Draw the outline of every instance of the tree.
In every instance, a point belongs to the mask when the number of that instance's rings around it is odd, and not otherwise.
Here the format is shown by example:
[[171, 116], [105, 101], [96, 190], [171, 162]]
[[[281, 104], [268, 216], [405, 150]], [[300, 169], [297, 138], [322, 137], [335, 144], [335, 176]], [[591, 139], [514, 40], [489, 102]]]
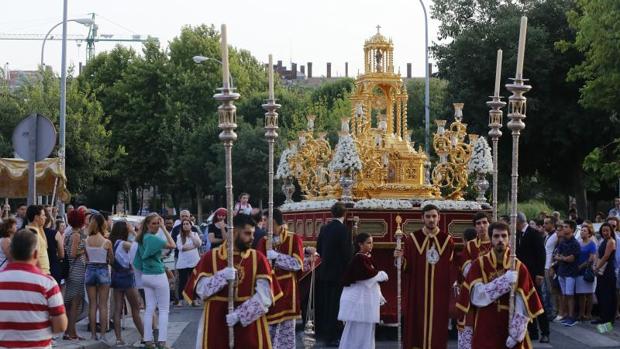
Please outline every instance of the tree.
[[620, 55], [620, 43], [618, 37], [620, 18], [620, 2], [613, 0], [576, 0], [577, 6], [568, 12], [569, 24], [577, 33], [571, 46], [575, 48], [585, 55], [583, 61], [571, 68], [569, 75], [570, 80], [582, 80], [584, 83], [581, 89], [581, 101], [585, 106], [605, 110], [617, 114], [620, 109], [617, 102], [620, 98], [620, 67], [617, 62]]
[[[620, 5], [617, 1], [607, 0], [578, 0], [576, 8], [569, 11], [568, 15], [570, 26], [578, 32], [573, 42], [563, 42], [561, 47], [565, 50], [575, 48], [584, 55], [584, 60], [569, 70], [569, 80], [583, 82], [580, 92], [580, 101], [585, 107], [602, 109], [602, 115], [608, 117], [608, 126], [616, 135], [620, 133], [620, 122], [617, 116], [620, 109], [617, 102], [620, 98], [620, 66], [617, 61], [620, 54], [620, 45], [617, 34], [619, 30], [620, 16]], [[593, 178], [592, 183], [593, 189], [600, 189], [602, 184], [606, 184], [612, 189], [620, 177], [620, 138], [613, 141], [603, 146], [594, 148], [584, 160], [583, 167]], [[607, 197], [611, 196], [613, 191], [609, 189]]]
[[[527, 176], [542, 176], [551, 180], [556, 191], [576, 196], [580, 212], [585, 212], [585, 175], [580, 163], [594, 147], [610, 142], [613, 133], [607, 127], [609, 118], [594, 110], [584, 108], [578, 104], [580, 84], [567, 80], [569, 69], [584, 58], [575, 50], [561, 51], [555, 47], [557, 42], [574, 40], [575, 32], [568, 25], [565, 13], [573, 8], [574, 2], [570, 0], [552, 0], [541, 2], [467, 0], [458, 2], [456, 7], [453, 1], [437, 0], [433, 9], [433, 17], [442, 21], [439, 38], [451, 38], [451, 41], [435, 45], [432, 50], [438, 60], [439, 76], [448, 80], [448, 100], [465, 103], [465, 120], [469, 125], [469, 131], [483, 135], [488, 132], [488, 109], [485, 104], [492, 90], [494, 74], [496, 49], [502, 48], [504, 52], [503, 82], [514, 75], [519, 24], [519, 17], [524, 13], [529, 17], [524, 74], [534, 88], [526, 95], [528, 102], [526, 128], [521, 134], [521, 148], [520, 174]], [[500, 141], [500, 173], [510, 173], [511, 146], [508, 130], [504, 127], [504, 135]], [[500, 176], [500, 183], [507, 187], [508, 176]]]
[[[425, 112], [424, 108], [425, 88], [425, 83], [424, 79], [418, 78], [408, 80], [407, 84], [408, 100], [407, 104], [408, 116], [407, 125], [408, 123], [408, 129], [413, 131], [412, 137], [415, 144], [424, 146], [425, 138]], [[429, 82], [430, 125], [431, 135], [436, 128], [434, 121], [443, 117], [450, 115], [451, 105], [447, 99], [447, 81], [436, 78], [431, 78]], [[432, 150], [432, 143], [430, 147]]]
[[[104, 127], [106, 122], [100, 104], [88, 93], [80, 90], [79, 86], [73, 78], [69, 77], [67, 83], [66, 149], [66, 173], [68, 181], [67, 185], [70, 192], [75, 193], [80, 193], [87, 189], [96, 178], [106, 178], [113, 174], [109, 169], [109, 164], [115, 160], [117, 155], [116, 151], [108, 147], [108, 143], [110, 135]], [[57, 126], [59, 119], [59, 78], [50, 70], [40, 70], [40, 79], [26, 84], [13, 93], [3, 94], [0, 110], [0, 123], [7, 127], [2, 128], [2, 138], [10, 141], [13, 130], [20, 121], [29, 114], [36, 112], [48, 117]], [[2, 156], [12, 157], [13, 153], [12, 145], [6, 141], [0, 143], [2, 150]]]

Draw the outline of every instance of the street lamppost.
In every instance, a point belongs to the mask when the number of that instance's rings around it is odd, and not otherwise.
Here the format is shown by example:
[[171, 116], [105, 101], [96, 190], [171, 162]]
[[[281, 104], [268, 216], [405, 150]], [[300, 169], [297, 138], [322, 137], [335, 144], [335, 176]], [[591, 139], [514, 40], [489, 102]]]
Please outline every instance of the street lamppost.
[[[195, 55], [192, 59], [196, 64], [200, 64], [207, 61], [211, 60], [217, 62], [221, 65], [223, 65], [222, 61], [218, 60], [219, 59], [204, 56], [198, 55], [196, 57]], [[234, 88], [233, 79], [232, 75], [229, 75], [230, 83], [230, 87], [233, 88]]]
[[[430, 155], [429, 150], [430, 144], [430, 104], [429, 100], [430, 90], [429, 83], [430, 85], [430, 79], [428, 48], [428, 20], [427, 11], [423, 0], [419, 0], [423, 10], [424, 15], [425, 31], [425, 103], [425, 151], [428, 157]], [[426, 169], [428, 171], [430, 167]]]
[[[66, 59], [67, 37], [67, 22], [72, 21], [85, 25], [91, 25], [94, 23], [92, 19], [88, 18], [73, 19], [69, 20], [67, 17], [68, 5], [68, 0], [63, 0], [63, 20], [51, 28], [46, 35], [42, 44], [41, 62], [42, 68], [44, 65], [44, 48], [46, 40], [52, 30], [62, 24], [62, 43], [61, 70], [60, 93], [59, 124], [60, 128], [59, 133], [59, 149], [58, 153], [61, 167], [62, 174], [65, 175], [65, 159], [66, 149], [65, 145], [66, 135]], [[64, 203], [60, 200], [59, 211], [64, 214]]]
[[[44, 52], [46, 41], [51, 33], [52, 31], [65, 22], [61, 21], [55, 25], [49, 30], [44, 38], [42, 43], [41, 54], [41, 59], [40, 63], [43, 68], [45, 66], [44, 59]], [[93, 20], [89, 18], [78, 18], [74, 19], [68, 19], [66, 22], [74, 22], [87, 26], [94, 24]]]

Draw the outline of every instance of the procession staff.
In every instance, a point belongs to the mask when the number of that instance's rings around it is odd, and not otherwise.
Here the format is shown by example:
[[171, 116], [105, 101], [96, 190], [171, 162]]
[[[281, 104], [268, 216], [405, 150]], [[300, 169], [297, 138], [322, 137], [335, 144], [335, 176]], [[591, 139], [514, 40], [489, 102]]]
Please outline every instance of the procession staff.
[[449, 301], [451, 289], [451, 274], [454, 249], [454, 243], [452, 238], [448, 233], [440, 231], [438, 224], [440, 219], [439, 210], [436, 206], [429, 204], [422, 208], [422, 216], [424, 223], [424, 228], [404, 236], [404, 245], [402, 250], [395, 249], [394, 254], [395, 258], [403, 257], [403, 270], [405, 278], [403, 283], [405, 316], [404, 321], [404, 348], [410, 349], [415, 348], [427, 349], [447, 347], [449, 310]]
[[[467, 313], [471, 309], [476, 317], [471, 348], [482, 349], [512, 348], [525, 349], [533, 348], [527, 332], [527, 323], [544, 311], [526, 267], [519, 260], [515, 259], [516, 271], [511, 269], [511, 260], [509, 250], [509, 226], [502, 222], [494, 222], [489, 228], [493, 247], [492, 251], [478, 258], [471, 266], [462, 291], [458, 307]], [[510, 320], [509, 310], [510, 294], [514, 284], [515, 294], [515, 308]]]
[[[466, 278], [473, 262], [477, 260], [479, 256], [484, 255], [490, 251], [492, 247], [488, 232], [489, 223], [488, 216], [483, 212], [477, 212], [472, 220], [476, 233], [476, 238], [467, 242], [463, 252], [461, 272], [464, 278]], [[458, 349], [471, 349], [471, 341], [473, 334], [473, 326], [475, 319], [471, 310], [469, 312], [459, 307], [457, 302], [458, 320], [457, 326], [458, 328]]]
[[[272, 278], [272, 271], [265, 256], [250, 247], [253, 237], [255, 223], [249, 215], [239, 214], [233, 218], [234, 233], [232, 237], [226, 236], [222, 245], [206, 253], [195, 268], [183, 292], [185, 299], [191, 301], [195, 295], [204, 300], [204, 308], [198, 328], [196, 349], [217, 349], [226, 348], [229, 342], [227, 326], [234, 326], [234, 338], [235, 348], [244, 349], [272, 348], [266, 315], [269, 307], [281, 296], [281, 292]], [[234, 311], [228, 315], [228, 284], [234, 280], [236, 284], [234, 302]], [[234, 246], [233, 259], [235, 268], [227, 267], [228, 251], [229, 243]]]
[[279, 209], [273, 209], [273, 228], [272, 249], [268, 245], [270, 238], [264, 237], [258, 242], [257, 250], [265, 254], [272, 263], [275, 276], [283, 294], [269, 310], [267, 317], [272, 344], [275, 349], [295, 349], [295, 321], [301, 318], [300, 297], [298, 287], [298, 275], [303, 267], [303, 243], [299, 235], [288, 231], [282, 213]]

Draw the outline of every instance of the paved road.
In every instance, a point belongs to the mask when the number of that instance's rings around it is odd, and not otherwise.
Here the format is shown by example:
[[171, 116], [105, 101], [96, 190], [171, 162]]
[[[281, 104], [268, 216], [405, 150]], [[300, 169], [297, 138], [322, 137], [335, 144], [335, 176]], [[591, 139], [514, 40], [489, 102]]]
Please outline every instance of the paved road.
[[[620, 324], [616, 325], [613, 332], [605, 334], [599, 334], [594, 326], [589, 324], [582, 324], [569, 328], [553, 323], [551, 327], [551, 343], [544, 345], [536, 342], [533, 348], [544, 349], [550, 348], [565, 349], [615, 348], [620, 348]], [[197, 327], [201, 313], [201, 309], [188, 307], [176, 307], [171, 310], [169, 322], [168, 344], [177, 349], [189, 349], [194, 348], [196, 339]], [[86, 341], [77, 343], [59, 341], [54, 348], [79, 349], [86, 348], [90, 349], [109, 348], [114, 344], [114, 334], [109, 332], [107, 343]], [[391, 328], [379, 327], [376, 334], [377, 342], [376, 349], [392, 349], [397, 348], [395, 329]], [[123, 321], [126, 329], [123, 333], [124, 338], [127, 343], [134, 343], [138, 338], [137, 331], [132, 328], [133, 322], [128, 318]], [[297, 348], [303, 348], [302, 341], [303, 334], [300, 330], [297, 334]], [[450, 339], [447, 349], [457, 349], [456, 340]], [[78, 326], [82, 336], [86, 337], [85, 325]], [[316, 349], [327, 348], [320, 342], [315, 345]]]

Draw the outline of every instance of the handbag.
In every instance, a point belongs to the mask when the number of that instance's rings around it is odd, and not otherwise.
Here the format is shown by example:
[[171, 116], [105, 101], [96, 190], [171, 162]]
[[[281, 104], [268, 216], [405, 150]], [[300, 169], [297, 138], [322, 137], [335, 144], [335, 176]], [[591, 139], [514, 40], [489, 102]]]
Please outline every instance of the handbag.
[[590, 264], [588, 264], [585, 269], [584, 271], [583, 280], [589, 283], [594, 282], [595, 277], [594, 272]]
[[608, 264], [608, 262], [606, 262], [596, 271], [597, 275], [602, 276], [604, 273]]

